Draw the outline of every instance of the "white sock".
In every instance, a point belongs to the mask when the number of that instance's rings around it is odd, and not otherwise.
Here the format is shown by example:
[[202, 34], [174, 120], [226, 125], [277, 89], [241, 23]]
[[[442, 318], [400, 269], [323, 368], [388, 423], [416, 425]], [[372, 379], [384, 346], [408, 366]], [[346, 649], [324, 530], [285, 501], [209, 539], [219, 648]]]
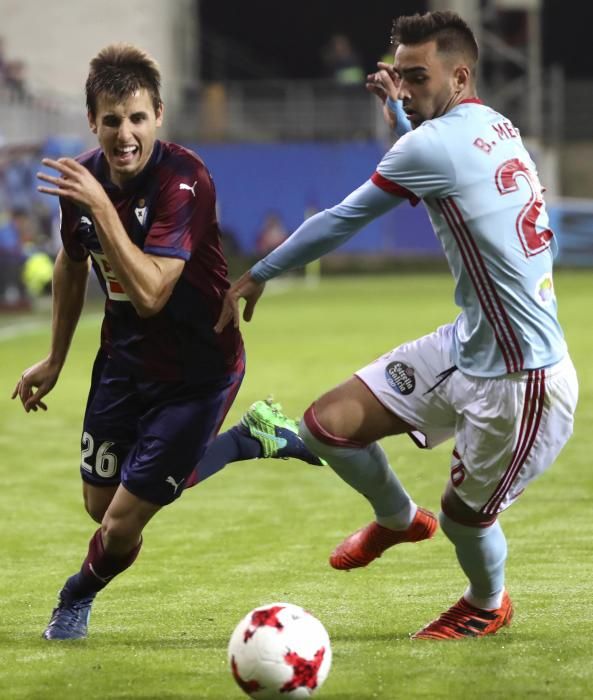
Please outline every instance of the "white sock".
[[507, 553], [506, 539], [498, 521], [487, 527], [467, 526], [453, 521], [441, 512], [439, 516], [442, 531], [454, 545], [459, 563], [469, 581], [469, 585], [464, 595], [466, 601], [475, 607], [486, 610], [493, 610], [500, 607], [504, 591], [505, 573], [505, 565]]
[[482, 597], [475, 595], [472, 591], [471, 583], [467, 588], [463, 595], [464, 599], [471, 605], [477, 608], [485, 610], [494, 610], [500, 608], [502, 604], [502, 600], [504, 592], [504, 588], [499, 592], [489, 597]]
[[391, 468], [384, 451], [379, 444], [375, 442], [363, 447], [346, 447], [329, 444], [321, 441], [314, 437], [302, 419], [300, 427], [300, 435], [307, 446], [313, 453], [325, 459], [329, 465], [342, 479], [366, 498], [372, 506], [379, 524], [395, 529], [406, 529], [411, 523], [417, 508]]
[[415, 517], [418, 507], [411, 499], [401, 510], [389, 516], [381, 516], [377, 515], [376, 520], [378, 524], [386, 528], [397, 530], [405, 530], [409, 528]]

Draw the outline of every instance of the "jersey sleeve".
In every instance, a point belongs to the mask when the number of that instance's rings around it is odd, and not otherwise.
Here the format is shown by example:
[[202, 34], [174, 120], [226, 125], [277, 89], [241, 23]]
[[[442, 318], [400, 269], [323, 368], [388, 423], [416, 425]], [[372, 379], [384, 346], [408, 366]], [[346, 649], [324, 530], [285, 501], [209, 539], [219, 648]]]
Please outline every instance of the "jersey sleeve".
[[144, 253], [165, 257], [174, 257], [189, 261], [208, 219], [213, 200], [213, 184], [206, 168], [201, 164], [195, 163], [191, 169], [186, 168], [169, 176], [162, 188], [156, 203], [154, 217], [144, 243]]
[[60, 198], [59, 202], [60, 222], [60, 233], [63, 247], [68, 257], [77, 262], [82, 262], [88, 257], [89, 253], [86, 247], [80, 240], [77, 234], [81, 218], [80, 210], [74, 205], [66, 199]]
[[376, 186], [394, 195], [407, 198], [414, 207], [422, 199], [428, 197], [444, 197], [450, 193], [455, 183], [455, 171], [447, 150], [439, 140], [436, 130], [427, 124], [401, 137], [382, 159], [371, 179]]

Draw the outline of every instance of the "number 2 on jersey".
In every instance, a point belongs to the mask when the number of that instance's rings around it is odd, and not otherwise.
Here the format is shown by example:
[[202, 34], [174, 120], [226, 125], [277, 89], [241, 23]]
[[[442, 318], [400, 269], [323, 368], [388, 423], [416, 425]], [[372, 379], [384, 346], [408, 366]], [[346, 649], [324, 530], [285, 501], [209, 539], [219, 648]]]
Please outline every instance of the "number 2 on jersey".
[[516, 229], [523, 248], [527, 256], [534, 256], [548, 248], [554, 233], [548, 228], [537, 231], [536, 224], [544, 203], [541, 193], [541, 186], [536, 176], [528, 166], [516, 157], [501, 163], [496, 172], [495, 179], [499, 194], [503, 196], [519, 190], [518, 178], [522, 178], [528, 184], [530, 192], [529, 200], [522, 208], [517, 218]]

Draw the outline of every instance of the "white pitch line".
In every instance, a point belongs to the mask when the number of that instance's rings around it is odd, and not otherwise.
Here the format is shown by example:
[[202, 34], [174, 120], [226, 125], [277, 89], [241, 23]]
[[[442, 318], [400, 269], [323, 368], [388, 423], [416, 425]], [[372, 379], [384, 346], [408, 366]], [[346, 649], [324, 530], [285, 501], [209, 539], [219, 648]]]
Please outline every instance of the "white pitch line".
[[[0, 328], [0, 343], [9, 341], [21, 337], [47, 331], [51, 328], [51, 319], [33, 321], [29, 321], [21, 323], [17, 323]], [[91, 323], [95, 323], [102, 318], [102, 314], [93, 313], [83, 316], [78, 325], [86, 325]]]
[[[0, 343], [10, 341], [17, 338], [42, 332], [51, 328], [51, 319], [49, 316], [46, 320], [26, 321], [20, 323], [16, 323], [0, 328]], [[318, 286], [300, 278], [289, 279], [285, 279], [275, 280], [268, 284], [266, 292], [268, 296], [282, 295], [294, 290], [303, 291], [308, 291], [313, 287]], [[83, 316], [78, 324], [80, 325], [95, 323], [103, 318], [103, 313], [91, 313]]]
[[33, 334], [42, 330], [48, 326], [48, 321], [32, 321], [29, 322], [14, 324], [6, 326], [0, 329], [0, 342], [4, 342], [26, 335]]
[[319, 283], [315, 281], [310, 281], [300, 277], [296, 277], [292, 279], [288, 278], [275, 279], [267, 283], [265, 294], [266, 296], [279, 295], [294, 291], [308, 291], [318, 287]]

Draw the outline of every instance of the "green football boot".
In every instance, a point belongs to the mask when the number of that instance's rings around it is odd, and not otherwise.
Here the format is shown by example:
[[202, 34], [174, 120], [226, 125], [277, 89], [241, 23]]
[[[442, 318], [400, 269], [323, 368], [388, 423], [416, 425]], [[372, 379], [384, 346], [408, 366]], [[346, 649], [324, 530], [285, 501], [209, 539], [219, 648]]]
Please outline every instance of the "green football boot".
[[317, 466], [326, 466], [326, 462], [315, 455], [308, 449], [298, 434], [298, 423], [284, 415], [280, 404], [269, 398], [253, 403], [241, 419], [240, 426], [242, 430], [260, 443], [262, 451], [261, 458], [295, 458]]

